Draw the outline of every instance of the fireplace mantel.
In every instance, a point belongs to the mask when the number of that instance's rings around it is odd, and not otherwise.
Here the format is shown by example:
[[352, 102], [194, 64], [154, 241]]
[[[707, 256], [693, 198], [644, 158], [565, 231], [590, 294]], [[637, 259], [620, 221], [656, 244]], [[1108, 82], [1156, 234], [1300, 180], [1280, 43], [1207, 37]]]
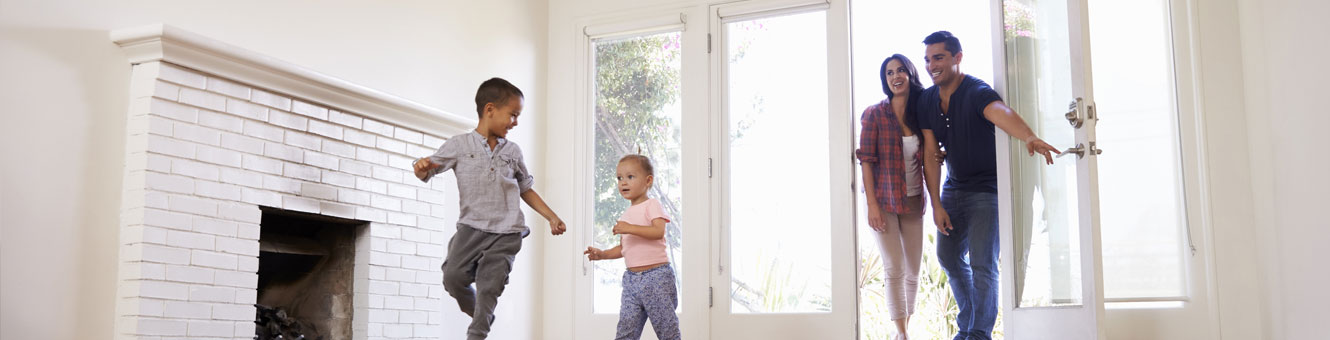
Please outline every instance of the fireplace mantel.
[[349, 111], [361, 113], [397, 126], [405, 126], [438, 136], [451, 136], [463, 133], [475, 127], [475, 120], [421, 104], [324, 74], [284, 61], [165, 24], [156, 24], [112, 31], [110, 35], [111, 40], [122, 48], [131, 64], [159, 61], [163, 61], [213, 74], [224, 74], [234, 80], [323, 103]]

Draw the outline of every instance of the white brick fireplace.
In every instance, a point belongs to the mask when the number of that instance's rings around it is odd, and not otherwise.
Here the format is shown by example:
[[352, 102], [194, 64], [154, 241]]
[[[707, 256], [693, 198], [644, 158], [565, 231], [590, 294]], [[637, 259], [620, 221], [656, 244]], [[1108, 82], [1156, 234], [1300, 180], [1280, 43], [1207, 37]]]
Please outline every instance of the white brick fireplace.
[[475, 121], [406, 101], [168, 26], [155, 26], [112, 32], [112, 40], [125, 50], [132, 68], [121, 228], [116, 331], [118, 339], [250, 339], [254, 338], [262, 213], [260, 207], [328, 216], [365, 225], [354, 242], [354, 258], [352, 334], [354, 339], [438, 339], [441, 335], [446, 294], [442, 289], [440, 268], [457, 207], [451, 175], [426, 185], [409, 173], [411, 159], [432, 153], [447, 137], [469, 130]]

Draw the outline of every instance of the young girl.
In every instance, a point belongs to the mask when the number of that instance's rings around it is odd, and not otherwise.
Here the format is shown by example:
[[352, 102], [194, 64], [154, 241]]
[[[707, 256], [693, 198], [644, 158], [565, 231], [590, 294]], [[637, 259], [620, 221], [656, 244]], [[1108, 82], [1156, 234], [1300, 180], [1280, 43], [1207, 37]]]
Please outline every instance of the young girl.
[[619, 160], [616, 172], [620, 194], [631, 202], [631, 206], [622, 214], [612, 231], [617, 235], [621, 235], [621, 245], [605, 250], [590, 247], [584, 252], [590, 261], [623, 258], [628, 269], [624, 274], [622, 280], [623, 287], [620, 316], [616, 339], [639, 339], [646, 321], [650, 320], [658, 338], [662, 340], [676, 340], [681, 338], [676, 314], [677, 296], [674, 271], [669, 263], [665, 238], [666, 225], [670, 220], [659, 201], [646, 196], [646, 192], [651, 187], [654, 177], [653, 168], [649, 159], [641, 155], [628, 155]]

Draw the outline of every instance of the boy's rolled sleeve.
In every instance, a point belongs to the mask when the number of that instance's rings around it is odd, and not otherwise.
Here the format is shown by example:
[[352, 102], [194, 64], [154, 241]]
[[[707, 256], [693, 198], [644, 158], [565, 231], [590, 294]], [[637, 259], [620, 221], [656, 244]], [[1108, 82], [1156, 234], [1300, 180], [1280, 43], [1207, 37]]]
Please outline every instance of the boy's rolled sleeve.
[[532, 188], [534, 184], [534, 177], [530, 174], [525, 165], [523, 158], [516, 158], [514, 175], [518, 183], [519, 189], [519, 193], [524, 193]]
[[428, 161], [432, 162], [438, 166], [428, 172], [423, 180], [427, 182], [435, 175], [455, 168], [457, 164], [459, 155], [461, 154], [459, 145], [460, 141], [454, 138], [450, 138], [433, 154], [427, 157]]

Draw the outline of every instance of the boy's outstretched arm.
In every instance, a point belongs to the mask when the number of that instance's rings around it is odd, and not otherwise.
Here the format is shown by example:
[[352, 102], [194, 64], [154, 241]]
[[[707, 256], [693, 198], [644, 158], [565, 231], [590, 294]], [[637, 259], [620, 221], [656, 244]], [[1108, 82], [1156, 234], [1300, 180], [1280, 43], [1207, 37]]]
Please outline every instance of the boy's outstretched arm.
[[547, 205], [534, 189], [529, 189], [520, 195], [523, 200], [532, 208], [549, 221], [551, 231], [552, 235], [562, 235], [566, 230], [566, 225]]

